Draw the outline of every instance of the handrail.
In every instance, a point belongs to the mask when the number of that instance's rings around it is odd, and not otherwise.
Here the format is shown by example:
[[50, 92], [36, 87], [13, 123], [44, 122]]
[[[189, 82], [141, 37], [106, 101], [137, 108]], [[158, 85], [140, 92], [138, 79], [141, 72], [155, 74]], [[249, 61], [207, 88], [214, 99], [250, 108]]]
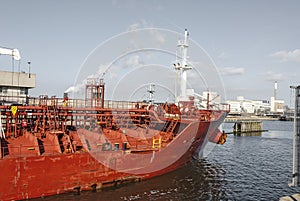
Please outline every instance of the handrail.
[[[68, 103], [66, 106], [64, 98], [58, 98], [54, 96], [50, 97], [46, 95], [42, 95], [38, 97], [20, 96], [0, 96], [0, 105], [9, 105], [16, 104], [20, 105], [37, 106], [55, 106], [60, 107], [81, 108], [85, 108], [87, 107], [86, 100], [82, 99], [68, 99]], [[137, 107], [137, 104], [142, 105], [146, 105], [146, 103], [139, 101], [121, 101], [109, 100], [105, 100], [104, 103], [104, 108], [123, 109], [133, 109]], [[229, 111], [230, 109], [230, 104], [221, 103], [219, 104], [210, 105], [210, 110], [220, 110]], [[23, 101], [18, 101], [18, 100], [22, 100]]]

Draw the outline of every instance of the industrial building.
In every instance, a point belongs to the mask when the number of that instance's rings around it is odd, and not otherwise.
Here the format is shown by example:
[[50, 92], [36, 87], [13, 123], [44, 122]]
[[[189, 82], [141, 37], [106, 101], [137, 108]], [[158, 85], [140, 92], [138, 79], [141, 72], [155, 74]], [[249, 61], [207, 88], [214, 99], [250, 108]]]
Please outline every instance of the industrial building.
[[238, 96], [236, 100], [228, 100], [227, 103], [230, 104], [230, 114], [234, 115], [249, 114], [259, 115], [272, 114], [276, 115], [285, 113], [284, 100], [278, 100], [277, 97], [277, 81], [275, 81], [274, 88], [274, 96], [270, 97], [270, 101], [266, 100], [252, 100], [246, 99], [242, 96]]
[[[23, 72], [5, 71], [0, 71], [0, 105], [11, 104], [26, 104], [28, 101], [28, 94], [29, 89], [34, 88], [36, 84], [36, 75], [30, 73], [30, 62], [28, 62], [29, 68], [29, 72], [27, 73]], [[13, 60], [15, 60], [19, 61], [21, 58], [19, 51], [16, 49], [12, 49], [8, 48], [0, 47], [0, 55], [7, 55], [11, 56]]]
[[9, 104], [13, 103], [26, 104], [26, 100], [28, 97], [28, 90], [35, 87], [36, 79], [36, 75], [23, 72], [16, 72], [0, 71], [0, 93], [1, 103], [3, 104], [7, 103]]
[[265, 100], [252, 100], [246, 99], [242, 96], [238, 96], [236, 100], [229, 100], [225, 102], [228, 104], [230, 104], [230, 114], [235, 115], [239, 115], [247, 113], [249, 114], [262, 115], [268, 113], [270, 110], [270, 106], [269, 101]]

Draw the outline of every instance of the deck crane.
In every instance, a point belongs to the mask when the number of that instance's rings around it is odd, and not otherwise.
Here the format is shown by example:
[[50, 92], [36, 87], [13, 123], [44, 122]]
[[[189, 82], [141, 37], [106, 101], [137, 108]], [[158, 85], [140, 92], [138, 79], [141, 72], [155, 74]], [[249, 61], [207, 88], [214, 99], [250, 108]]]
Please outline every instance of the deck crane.
[[10, 55], [12, 56], [14, 60], [20, 60], [21, 58], [20, 54], [18, 50], [19, 49], [12, 49], [8, 48], [0, 47], [0, 55]]

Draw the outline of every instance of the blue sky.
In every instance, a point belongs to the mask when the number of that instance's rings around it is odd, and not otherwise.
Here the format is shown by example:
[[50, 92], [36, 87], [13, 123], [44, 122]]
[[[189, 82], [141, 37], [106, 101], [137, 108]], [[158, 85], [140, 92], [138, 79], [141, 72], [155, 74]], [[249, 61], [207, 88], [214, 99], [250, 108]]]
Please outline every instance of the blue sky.
[[[32, 0], [20, 1], [7, 1], [1, 0], [0, 46], [19, 49], [22, 57], [21, 64], [21, 69], [28, 71], [27, 61], [31, 61], [31, 71], [37, 74], [37, 88], [31, 91], [32, 95], [46, 94], [61, 96], [66, 89], [73, 85], [82, 65], [89, 54], [100, 44], [112, 37], [129, 30], [152, 27], [166, 29], [182, 33], [186, 27], [189, 31], [191, 39], [195, 41], [208, 53], [220, 72], [223, 81], [227, 99], [235, 99], [237, 95], [250, 99], [269, 99], [273, 94], [274, 81], [278, 80], [278, 98], [286, 100], [286, 105], [290, 105], [290, 92], [289, 85], [300, 85], [300, 38], [300, 1], [291, 1], [257, 0], [249, 1], [148, 1], [144, 0], [136, 1], [83, 1], [59, 0], [45, 1]], [[0, 60], [0, 70], [11, 70], [11, 58], [1, 55]]]

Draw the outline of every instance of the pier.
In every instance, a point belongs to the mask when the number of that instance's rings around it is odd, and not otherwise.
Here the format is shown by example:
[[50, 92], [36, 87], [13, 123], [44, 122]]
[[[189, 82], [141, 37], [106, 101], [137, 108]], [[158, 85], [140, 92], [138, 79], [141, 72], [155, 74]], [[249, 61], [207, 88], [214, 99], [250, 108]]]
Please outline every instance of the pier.
[[262, 121], [239, 121], [235, 122], [233, 129], [234, 134], [242, 133], [255, 132], [259, 132], [263, 131], [262, 126]]
[[255, 135], [260, 136], [262, 131], [263, 132], [267, 131], [268, 130], [263, 130], [263, 124], [261, 120], [252, 120], [250, 119], [246, 120], [247, 119], [243, 120], [228, 121], [226, 122], [230, 122], [234, 123], [233, 130], [232, 132], [227, 132], [227, 134], [242, 135]]
[[226, 123], [233, 123], [241, 121], [277, 121], [280, 119], [278, 118], [269, 117], [255, 116], [228, 116], [230, 117], [226, 117], [224, 121]]

